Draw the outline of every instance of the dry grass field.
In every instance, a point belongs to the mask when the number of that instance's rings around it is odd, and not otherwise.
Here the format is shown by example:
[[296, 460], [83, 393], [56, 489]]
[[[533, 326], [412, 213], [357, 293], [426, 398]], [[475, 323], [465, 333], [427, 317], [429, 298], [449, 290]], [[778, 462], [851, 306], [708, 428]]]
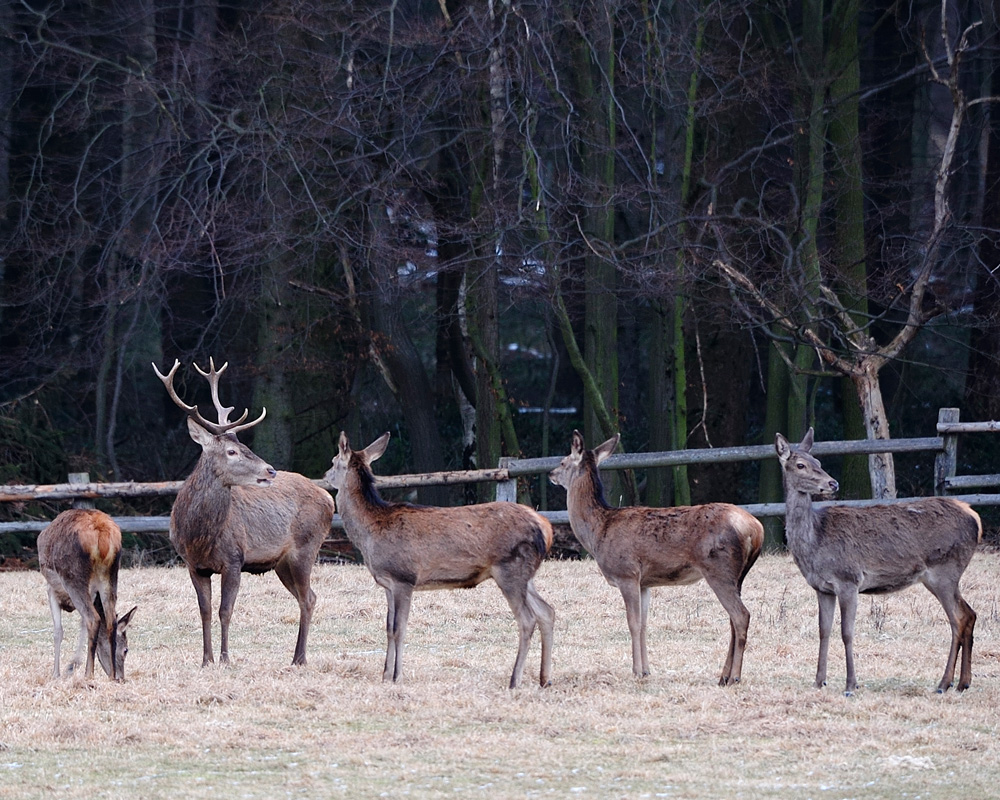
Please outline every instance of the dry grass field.
[[[319, 565], [313, 576], [319, 599], [305, 668], [290, 668], [298, 610], [274, 575], [245, 576], [233, 624], [232, 667], [200, 668], [200, 634], [194, 593], [183, 568], [124, 569], [120, 581], [121, 606], [141, 605], [130, 635], [127, 681], [51, 679], [51, 628], [42, 576], [34, 572], [0, 574], [0, 798], [470, 797], [733, 798], [986, 798], [1000, 795], [1000, 555], [984, 550], [976, 556], [963, 582], [963, 592], [978, 613], [973, 688], [963, 695], [933, 693], [946, 657], [948, 626], [934, 598], [921, 587], [859, 603], [856, 653], [861, 690], [852, 698], [843, 697], [843, 649], [838, 638], [831, 647], [831, 686], [812, 689], [817, 644], [815, 598], [787, 556], [765, 556], [749, 574], [743, 594], [753, 616], [742, 684], [725, 690], [716, 685], [729, 635], [726, 616], [706, 586], [654, 590], [649, 637], [652, 677], [633, 680], [622, 600], [600, 577], [593, 561], [544, 563], [536, 584], [557, 612], [553, 686], [543, 690], [532, 680], [513, 692], [505, 689], [516, 648], [516, 626], [493, 583], [469, 591], [417, 593], [409, 623], [405, 683], [383, 685], [384, 597], [363, 567]], [[71, 655], [79, 618], [68, 615], [64, 659]], [[525, 676], [538, 677], [537, 634]]]

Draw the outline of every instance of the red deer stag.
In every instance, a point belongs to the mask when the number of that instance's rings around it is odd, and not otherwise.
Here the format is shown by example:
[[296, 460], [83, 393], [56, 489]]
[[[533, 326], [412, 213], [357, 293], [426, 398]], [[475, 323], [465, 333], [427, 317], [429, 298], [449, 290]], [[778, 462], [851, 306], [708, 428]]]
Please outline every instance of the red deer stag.
[[981, 539], [982, 527], [979, 515], [962, 501], [940, 497], [865, 507], [836, 506], [814, 510], [813, 496], [832, 497], [840, 486], [810, 453], [814, 438], [812, 427], [795, 449], [782, 434], [777, 434], [775, 445], [782, 471], [786, 500], [786, 537], [789, 550], [807, 582], [816, 592], [819, 610], [819, 654], [815, 685], [820, 688], [826, 684], [829, 641], [836, 605], [839, 600], [847, 672], [845, 694], [851, 695], [857, 686], [853, 655], [853, 640], [858, 594], [890, 593], [920, 582], [941, 602], [953, 632], [945, 672], [936, 690], [943, 693], [952, 685], [958, 656], [961, 650], [961, 672], [957, 690], [964, 691], [971, 684], [971, 658], [976, 614], [959, 592], [959, 582]]
[[624, 600], [632, 645], [633, 674], [639, 678], [649, 674], [646, 635], [651, 586], [688, 585], [704, 578], [729, 615], [731, 622], [731, 641], [719, 684], [727, 685], [739, 682], [750, 617], [740, 595], [745, 575], [759, 557], [763, 541], [763, 526], [754, 516], [731, 504], [719, 503], [679, 508], [611, 507], [606, 503], [598, 466], [615, 451], [621, 435], [616, 435], [593, 450], [587, 450], [581, 433], [574, 430], [570, 453], [549, 476], [552, 482], [565, 488], [570, 522], [574, 535], [593, 557], [606, 580], [619, 589]]
[[507, 501], [447, 508], [385, 502], [377, 493], [370, 465], [384, 453], [390, 437], [387, 432], [363, 450], [351, 451], [346, 434], [340, 433], [339, 451], [325, 477], [337, 491], [337, 504], [348, 537], [359, 550], [376, 582], [385, 589], [387, 598], [387, 652], [382, 680], [398, 681], [402, 676], [404, 636], [414, 590], [470, 588], [492, 577], [508, 601], [519, 629], [519, 646], [509, 686], [514, 689], [521, 679], [531, 637], [537, 624], [541, 638], [540, 685], [549, 685], [554, 612], [532, 585], [534, 575], [551, 547], [553, 532], [548, 520], [525, 506]]
[[115, 680], [124, 680], [124, 662], [127, 651], [127, 629], [136, 607], [120, 618], [116, 618], [117, 587], [121, 549], [121, 531], [109, 516], [101, 511], [85, 509], [70, 509], [59, 514], [37, 537], [37, 546], [40, 569], [47, 582], [50, 609], [54, 625], [54, 678], [60, 676], [60, 654], [63, 635], [61, 611], [80, 611], [81, 623], [77, 652], [67, 671], [72, 672], [85, 659], [85, 678], [93, 678], [95, 655], [108, 676]]
[[191, 438], [203, 448], [197, 465], [178, 493], [170, 518], [170, 541], [187, 566], [198, 598], [203, 634], [203, 666], [213, 662], [211, 631], [211, 575], [221, 575], [221, 598], [219, 612], [221, 632], [220, 662], [229, 663], [229, 626], [243, 571], [256, 574], [274, 570], [300, 607], [299, 629], [292, 664], [306, 664], [306, 644], [316, 597], [310, 585], [312, 566], [330, 529], [334, 508], [330, 494], [300, 474], [276, 471], [237, 439], [236, 433], [259, 423], [266, 415], [265, 409], [257, 419], [246, 423], [247, 411], [235, 422], [228, 421], [232, 407], [224, 407], [219, 400], [218, 382], [228, 363], [216, 370], [211, 359], [208, 373], [195, 365], [196, 370], [208, 380], [219, 423], [206, 421], [195, 406], [186, 405], [178, 396], [172, 383], [180, 362], [176, 361], [167, 376], [153, 366], [172, 400], [188, 414], [187, 424]]

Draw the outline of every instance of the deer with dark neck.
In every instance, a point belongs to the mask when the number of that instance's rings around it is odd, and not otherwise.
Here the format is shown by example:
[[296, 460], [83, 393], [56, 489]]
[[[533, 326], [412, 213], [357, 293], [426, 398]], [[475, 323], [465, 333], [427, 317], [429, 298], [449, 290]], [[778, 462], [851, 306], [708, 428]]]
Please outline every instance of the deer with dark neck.
[[311, 572], [321, 546], [328, 535], [335, 507], [330, 494], [302, 475], [275, 470], [236, 438], [236, 434], [263, 421], [266, 408], [257, 419], [247, 422], [248, 410], [235, 422], [228, 421], [233, 408], [223, 406], [219, 398], [219, 378], [229, 364], [216, 370], [211, 359], [209, 372], [194, 366], [208, 380], [218, 416], [217, 424], [203, 418], [197, 407], [182, 402], [172, 384], [180, 362], [176, 361], [167, 376], [153, 366], [173, 402], [186, 412], [189, 435], [203, 449], [197, 465], [179, 491], [171, 513], [170, 540], [187, 567], [198, 598], [203, 634], [203, 666], [214, 662], [211, 631], [211, 575], [221, 575], [221, 598], [219, 610], [221, 633], [220, 662], [229, 663], [229, 627], [243, 572], [258, 574], [273, 570], [300, 607], [299, 629], [292, 664], [305, 664], [307, 639], [316, 598], [311, 586]]
[[390, 437], [387, 432], [363, 450], [353, 451], [345, 434], [340, 434], [339, 451], [325, 477], [337, 491], [337, 504], [347, 535], [363, 556], [365, 564], [387, 596], [387, 651], [382, 680], [398, 681], [402, 678], [403, 646], [413, 591], [422, 590], [470, 588], [492, 578], [503, 592], [518, 625], [519, 645], [509, 685], [514, 689], [521, 679], [534, 627], [540, 628], [541, 643], [540, 685], [546, 686], [550, 679], [554, 611], [536, 591], [533, 578], [552, 545], [553, 528], [546, 519], [528, 507], [512, 502], [498, 502], [458, 507], [433, 507], [387, 502], [378, 494], [370, 465], [384, 453]]
[[820, 462], [811, 454], [815, 436], [811, 427], [800, 444], [794, 448], [783, 435], [777, 433], [775, 445], [783, 477], [786, 499], [786, 544], [803, 576], [816, 593], [819, 607], [819, 652], [815, 686], [822, 687], [826, 683], [829, 640], [836, 606], [839, 602], [846, 663], [846, 695], [857, 690], [853, 645], [858, 595], [895, 592], [920, 581], [941, 603], [953, 632], [946, 667], [936, 691], [944, 692], [953, 684], [956, 664], [961, 654], [961, 670], [957, 691], [970, 687], [973, 636], [976, 614], [959, 592], [959, 583], [982, 537], [982, 525], [979, 515], [968, 505], [952, 498], [938, 497], [864, 507], [832, 506], [820, 509], [813, 508], [813, 497], [832, 498], [839, 488], [838, 482], [822, 469]]

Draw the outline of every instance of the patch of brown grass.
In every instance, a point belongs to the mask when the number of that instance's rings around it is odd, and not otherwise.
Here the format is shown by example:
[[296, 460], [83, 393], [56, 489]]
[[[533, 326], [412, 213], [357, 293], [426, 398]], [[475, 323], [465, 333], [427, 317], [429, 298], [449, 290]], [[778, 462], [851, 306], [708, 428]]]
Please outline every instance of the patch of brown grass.
[[[298, 608], [273, 575], [244, 577], [232, 628], [232, 667], [200, 668], [200, 632], [194, 592], [183, 568], [123, 570], [120, 589], [122, 607], [140, 606], [131, 634], [126, 683], [50, 678], [52, 633], [42, 577], [32, 572], [0, 574], [0, 797], [272, 797], [280, 795], [338, 796], [781, 797], [992, 797], [1000, 784], [1000, 556], [984, 551], [976, 556], [963, 582], [963, 592], [978, 614], [973, 686], [965, 695], [933, 693], [946, 657], [948, 627], [939, 605], [923, 587], [860, 601], [855, 648], [861, 689], [854, 698], [843, 698], [843, 649], [838, 640], [831, 647], [830, 687], [812, 689], [817, 644], [815, 598], [788, 557], [764, 556], [747, 577], [743, 595], [753, 616], [742, 684], [724, 690], [716, 685], [729, 635], [727, 616], [706, 586], [654, 590], [649, 636], [652, 677], [639, 682], [631, 677], [629, 640], [621, 598], [590, 562], [546, 562], [536, 582], [557, 613], [553, 686], [537, 688], [537, 635], [521, 689], [505, 690], [516, 649], [516, 630], [506, 603], [492, 583], [470, 591], [417, 593], [409, 623], [404, 683], [383, 685], [385, 596], [362, 567], [318, 565], [313, 576], [319, 600], [305, 668], [290, 668]], [[77, 615], [66, 616], [65, 664], [75, 643]]]

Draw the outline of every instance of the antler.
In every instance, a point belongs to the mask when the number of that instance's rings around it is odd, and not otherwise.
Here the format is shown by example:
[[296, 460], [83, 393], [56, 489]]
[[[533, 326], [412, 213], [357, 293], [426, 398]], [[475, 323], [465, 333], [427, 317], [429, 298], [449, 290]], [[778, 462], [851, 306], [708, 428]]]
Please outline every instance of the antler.
[[233, 422], [227, 420], [234, 407], [224, 407], [219, 399], [218, 388], [219, 377], [228, 368], [228, 361], [217, 371], [214, 365], [214, 359], [210, 358], [210, 371], [203, 370], [195, 363], [195, 368], [210, 384], [212, 399], [218, 413], [219, 423], [210, 422], [203, 417], [196, 405], [188, 405], [179, 398], [173, 386], [173, 380], [180, 363], [177, 358], [167, 375], [162, 374], [154, 362], [152, 365], [155, 372], [167, 390], [170, 397], [187, 415], [201, 426], [213, 434], [236, 433], [254, 426], [266, 417], [266, 408], [262, 407], [262, 413], [257, 419], [244, 423], [249, 413], [247, 408], [239, 419]]

